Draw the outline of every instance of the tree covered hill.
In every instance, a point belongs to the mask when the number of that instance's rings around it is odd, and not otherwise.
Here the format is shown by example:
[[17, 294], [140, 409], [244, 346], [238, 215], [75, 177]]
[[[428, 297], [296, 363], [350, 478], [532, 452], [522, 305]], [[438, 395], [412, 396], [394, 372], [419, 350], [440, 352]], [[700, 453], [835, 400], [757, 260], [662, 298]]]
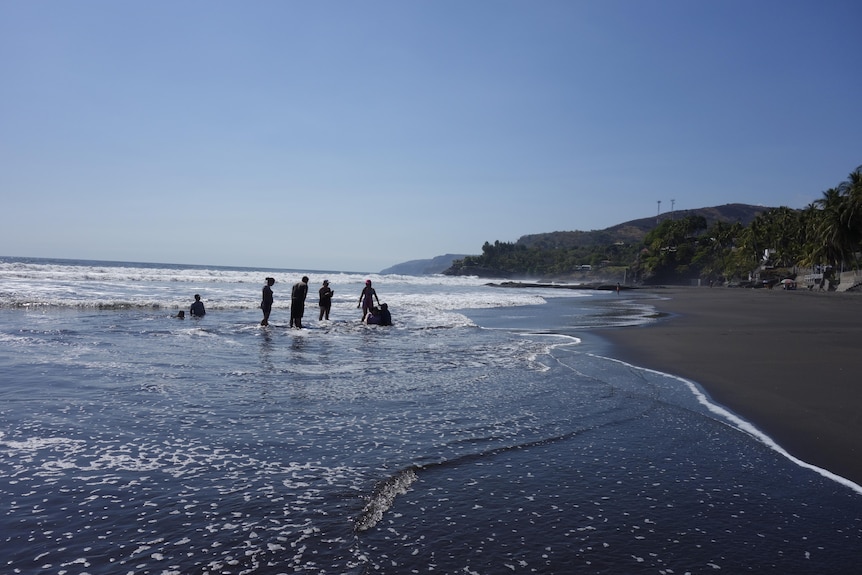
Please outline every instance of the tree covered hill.
[[648, 238], [663, 226], [695, 220], [705, 229], [717, 225], [745, 227], [774, 208], [737, 203], [696, 209], [675, 211], [622, 223], [602, 230], [584, 231], [560, 231], [523, 236], [513, 243], [495, 241], [483, 245], [481, 255], [463, 257], [442, 273], [449, 275], [473, 275], [492, 278], [549, 278], [591, 280], [601, 279], [617, 281], [626, 277], [634, 279], [634, 272], [639, 278], [643, 275], [637, 264]]
[[490, 278], [572, 280], [588, 282], [620, 282], [649, 284], [703, 281], [743, 285], [762, 285], [782, 278], [793, 279], [803, 270], [829, 281], [829, 289], [834, 289], [840, 279], [836, 271], [862, 268], [862, 165], [844, 180], [803, 209], [732, 204], [673, 212], [627, 222], [601, 230], [554, 232], [522, 236], [517, 242], [484, 242], [481, 254], [457, 259], [443, 273], [449, 275], [473, 275]]
[[756, 217], [773, 208], [735, 203], [705, 208], [667, 212], [656, 217], [650, 217], [633, 220], [612, 226], [602, 230], [584, 231], [559, 231], [521, 236], [515, 243], [529, 248], [552, 249], [565, 249], [611, 245], [621, 242], [625, 244], [641, 244], [649, 232], [656, 228], [660, 222], [669, 219], [683, 219], [690, 216], [704, 217], [708, 227], [717, 222], [729, 224], [739, 223], [745, 226], [749, 225]]
[[[664, 213], [657, 217], [642, 218], [618, 224], [602, 230], [582, 231], [559, 231], [521, 236], [513, 245], [522, 246], [532, 250], [565, 250], [578, 252], [574, 266], [591, 265], [607, 261], [607, 252], [613, 252], [620, 256], [631, 255], [644, 241], [648, 233], [656, 228], [661, 221], [672, 219], [681, 219], [691, 216], [703, 217], [709, 226], [717, 222], [747, 226], [759, 215], [771, 208], [737, 203], [718, 206]], [[474, 259], [480, 256], [461, 254], [446, 254], [430, 259], [422, 259], [403, 262], [384, 269], [379, 273], [388, 274], [421, 275], [444, 273], [452, 275], [453, 265], [473, 257], [475, 263], [468, 270], [458, 266], [461, 275], [481, 275], [491, 277], [503, 277], [506, 273], [480, 265]], [[619, 265], [629, 265], [632, 261], [621, 261]]]

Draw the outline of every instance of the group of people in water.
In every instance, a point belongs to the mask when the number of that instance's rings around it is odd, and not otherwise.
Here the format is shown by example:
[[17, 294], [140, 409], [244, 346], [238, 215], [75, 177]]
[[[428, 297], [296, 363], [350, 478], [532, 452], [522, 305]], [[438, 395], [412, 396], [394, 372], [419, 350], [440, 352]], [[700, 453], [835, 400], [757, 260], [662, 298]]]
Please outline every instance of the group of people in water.
[[[386, 303], [380, 303], [376, 291], [372, 286], [371, 280], [366, 280], [365, 285], [360, 295], [357, 309], [362, 308], [362, 323], [388, 326], [392, 324], [391, 314]], [[308, 289], [309, 277], [303, 276], [300, 281], [292, 286], [289, 324], [291, 328], [301, 329]], [[274, 298], [272, 287], [276, 282], [275, 278], [267, 277], [262, 292], [262, 299], [259, 307], [263, 313], [263, 318], [260, 325], [265, 326], [269, 325], [269, 319], [272, 309]], [[333, 297], [335, 292], [331, 289], [329, 279], [323, 281], [322, 286], [319, 290], [319, 321], [329, 320]], [[192, 317], [203, 317], [207, 312], [199, 294], [194, 294], [195, 301], [191, 304], [189, 312]], [[185, 312], [181, 309], [175, 317], [182, 319], [185, 317]]]
[[[366, 280], [365, 285], [360, 295], [357, 308], [362, 308], [362, 322], [369, 324], [386, 325], [392, 325], [391, 314], [386, 303], [381, 304], [375, 290], [372, 286], [371, 280]], [[308, 293], [308, 276], [303, 276], [300, 281], [293, 285], [291, 290], [290, 327], [302, 329], [302, 318], [304, 314], [305, 301]], [[329, 280], [323, 280], [322, 285], [318, 291], [319, 297], [319, 321], [329, 320], [333, 297], [335, 292], [331, 289]], [[262, 297], [260, 308], [263, 313], [262, 326], [268, 325], [274, 299], [272, 287], [275, 283], [275, 278], [267, 277], [262, 292]], [[373, 305], [375, 299], [378, 305]]]

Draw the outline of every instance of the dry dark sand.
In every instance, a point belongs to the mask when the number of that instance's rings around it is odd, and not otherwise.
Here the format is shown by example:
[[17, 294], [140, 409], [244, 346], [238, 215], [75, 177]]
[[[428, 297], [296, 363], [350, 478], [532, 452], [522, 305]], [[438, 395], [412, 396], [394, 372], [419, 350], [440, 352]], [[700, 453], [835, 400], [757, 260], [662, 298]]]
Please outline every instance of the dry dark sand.
[[662, 298], [652, 302], [658, 310], [671, 315], [645, 327], [597, 330], [616, 347], [612, 355], [627, 362], [673, 374], [697, 382], [716, 401], [758, 427], [794, 456], [862, 485], [862, 294], [754, 289], [676, 287], [641, 291]]

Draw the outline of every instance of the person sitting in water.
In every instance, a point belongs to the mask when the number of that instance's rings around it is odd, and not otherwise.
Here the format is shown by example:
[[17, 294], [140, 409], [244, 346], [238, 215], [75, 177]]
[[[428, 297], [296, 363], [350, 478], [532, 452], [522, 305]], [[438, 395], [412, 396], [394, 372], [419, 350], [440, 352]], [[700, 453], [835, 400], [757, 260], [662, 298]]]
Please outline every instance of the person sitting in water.
[[368, 312], [366, 319], [366, 324], [373, 324], [385, 326], [392, 326], [391, 314], [388, 309], [388, 304], [384, 303], [379, 308], [375, 306]]
[[185, 317], [185, 313], [183, 310], [179, 310], [177, 314], [178, 315], [172, 316], [179, 319], [184, 319]]
[[366, 324], [380, 324], [381, 320], [381, 316], [380, 309], [374, 305], [366, 314], [365, 321]]
[[380, 307], [380, 318], [379, 325], [388, 326], [392, 326], [392, 321], [391, 314], [388, 308], [388, 304], [382, 303]]
[[203, 317], [206, 313], [204, 305], [201, 300], [201, 296], [199, 294], [195, 294], [194, 299], [195, 299], [194, 303], [190, 306], [190, 314], [195, 317]]

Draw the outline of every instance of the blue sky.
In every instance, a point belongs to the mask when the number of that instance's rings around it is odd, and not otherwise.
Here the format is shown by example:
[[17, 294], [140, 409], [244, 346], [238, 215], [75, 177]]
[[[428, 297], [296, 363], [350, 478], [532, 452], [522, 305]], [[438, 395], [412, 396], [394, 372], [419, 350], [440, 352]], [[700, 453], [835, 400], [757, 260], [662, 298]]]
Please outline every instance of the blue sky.
[[451, 253], [480, 253], [484, 241], [512, 241], [531, 233], [600, 229], [661, 211], [688, 209], [736, 202], [802, 208], [862, 164], [862, 37], [857, 32], [862, 6], [858, 1], [735, 0], [395, 1], [334, 2], [254, 1], [0, 1], [0, 190], [3, 202], [0, 255], [359, 271], [375, 271], [403, 261]]

